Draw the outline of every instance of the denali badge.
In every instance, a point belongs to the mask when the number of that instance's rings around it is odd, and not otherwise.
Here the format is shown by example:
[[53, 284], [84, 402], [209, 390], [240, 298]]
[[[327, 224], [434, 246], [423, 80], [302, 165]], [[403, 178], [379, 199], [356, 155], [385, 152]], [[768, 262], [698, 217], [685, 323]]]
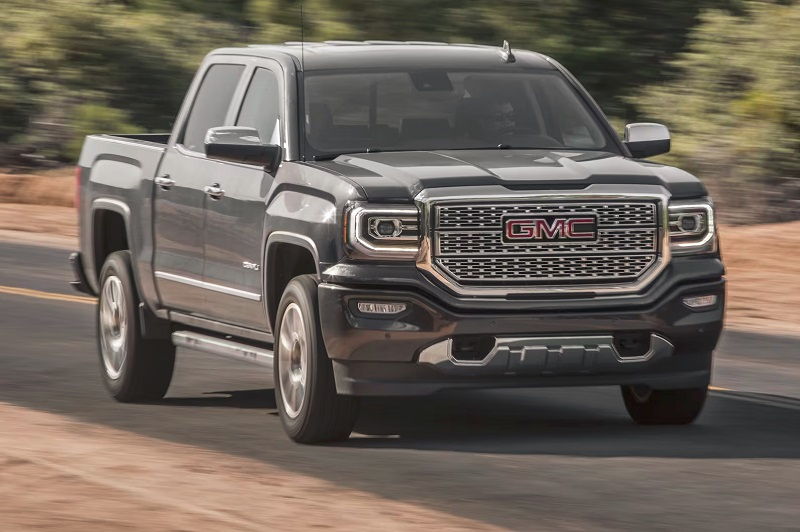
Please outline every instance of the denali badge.
[[541, 242], [583, 241], [594, 241], [597, 237], [597, 216], [593, 214], [582, 214], [564, 215], [554, 214], [552, 215], [516, 215], [503, 217], [503, 242], [515, 244]]

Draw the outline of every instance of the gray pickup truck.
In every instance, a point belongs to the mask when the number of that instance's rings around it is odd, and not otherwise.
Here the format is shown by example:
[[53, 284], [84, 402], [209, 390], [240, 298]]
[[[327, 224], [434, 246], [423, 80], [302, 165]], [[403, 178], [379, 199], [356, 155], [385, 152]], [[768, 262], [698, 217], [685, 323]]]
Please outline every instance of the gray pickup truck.
[[209, 54], [199, 68], [170, 134], [88, 136], [79, 159], [80, 250], [71, 256], [77, 290], [97, 295], [98, 350], [103, 380], [118, 401], [153, 401], [164, 397], [172, 377], [176, 346], [272, 366], [277, 407], [288, 436], [301, 443], [346, 439], [356, 424], [359, 396], [429, 395], [441, 389], [620, 385], [628, 412], [637, 423], [680, 424], [693, 422], [706, 398], [714, 349], [723, 326], [724, 282], [712, 204], [699, 180], [680, 169], [642, 160], [670, 150], [667, 128], [653, 123], [629, 124], [621, 141], [593, 100], [571, 74], [550, 57], [507, 47], [383, 41], [300, 43], [220, 49]]

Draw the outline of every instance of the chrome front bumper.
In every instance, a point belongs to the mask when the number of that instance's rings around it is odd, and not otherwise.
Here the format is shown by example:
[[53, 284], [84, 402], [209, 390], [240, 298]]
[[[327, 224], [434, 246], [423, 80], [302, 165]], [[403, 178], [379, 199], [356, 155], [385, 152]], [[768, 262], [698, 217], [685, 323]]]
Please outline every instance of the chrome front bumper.
[[453, 351], [453, 340], [448, 338], [423, 349], [420, 353], [417, 363], [432, 366], [441, 373], [460, 376], [481, 375], [531, 375], [597, 373], [609, 372], [621, 366], [648, 362], [670, 357], [675, 348], [667, 339], [657, 334], [650, 334], [650, 348], [640, 356], [622, 356], [616, 347], [612, 335], [532, 337], [499, 337], [495, 339], [495, 344], [485, 357], [479, 360], [462, 360], [455, 357]]

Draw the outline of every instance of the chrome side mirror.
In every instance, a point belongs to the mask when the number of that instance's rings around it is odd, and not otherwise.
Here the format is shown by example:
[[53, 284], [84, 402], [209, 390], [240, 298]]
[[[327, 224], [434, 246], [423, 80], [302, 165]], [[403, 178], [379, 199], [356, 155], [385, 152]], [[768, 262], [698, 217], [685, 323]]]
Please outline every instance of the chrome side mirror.
[[271, 174], [275, 172], [281, 161], [281, 146], [263, 143], [256, 128], [232, 126], [223, 126], [209, 129], [205, 138], [205, 150], [207, 158], [238, 163], [262, 166]]
[[670, 151], [671, 143], [670, 133], [667, 127], [661, 124], [655, 123], [633, 123], [625, 126], [625, 129], [623, 142], [634, 158], [645, 158], [666, 153]]

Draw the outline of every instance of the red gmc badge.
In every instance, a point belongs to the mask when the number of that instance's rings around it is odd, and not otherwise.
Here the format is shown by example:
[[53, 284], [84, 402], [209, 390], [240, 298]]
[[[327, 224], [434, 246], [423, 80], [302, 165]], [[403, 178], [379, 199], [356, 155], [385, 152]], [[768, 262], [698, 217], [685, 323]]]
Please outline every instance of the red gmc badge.
[[560, 215], [554, 214], [552, 215], [509, 215], [503, 217], [503, 242], [511, 244], [537, 243], [544, 242], [595, 241], [597, 237], [597, 216], [593, 214], [580, 214]]

